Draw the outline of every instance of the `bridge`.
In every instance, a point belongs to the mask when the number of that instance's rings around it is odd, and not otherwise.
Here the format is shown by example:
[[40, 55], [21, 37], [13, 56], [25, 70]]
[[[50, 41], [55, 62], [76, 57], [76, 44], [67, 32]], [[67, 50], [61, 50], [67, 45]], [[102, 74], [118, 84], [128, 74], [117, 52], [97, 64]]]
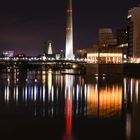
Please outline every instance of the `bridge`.
[[60, 59], [51, 58], [41, 57], [21, 57], [23, 58], [16, 57], [10, 58], [4, 57], [6, 58], [0, 58], [0, 70], [5, 69], [5, 70], [10, 69], [41, 69], [46, 70], [52, 68], [50, 69], [57, 70], [61, 70], [59, 71], [66, 69], [74, 69], [80, 71], [81, 73], [94, 75], [97, 74], [105, 74], [103, 73], [112, 74], [121, 74], [125, 73], [131, 75], [129, 74], [140, 73], [138, 72], [140, 69], [140, 64], [138, 63], [120, 63], [116, 64], [112, 63], [110, 64], [95, 62], [97, 63], [92, 63], [91, 60], [85, 59], [64, 59], [66, 58]]
[[87, 61], [86, 59], [62, 59], [46, 58], [29, 57], [23, 57], [21, 58], [15, 57], [11, 58], [0, 58], [0, 69], [21, 69], [19, 68], [26, 69], [46, 69], [46, 70], [51, 68], [51, 69], [55, 70], [72, 69], [78, 70], [82, 72], [85, 72]]

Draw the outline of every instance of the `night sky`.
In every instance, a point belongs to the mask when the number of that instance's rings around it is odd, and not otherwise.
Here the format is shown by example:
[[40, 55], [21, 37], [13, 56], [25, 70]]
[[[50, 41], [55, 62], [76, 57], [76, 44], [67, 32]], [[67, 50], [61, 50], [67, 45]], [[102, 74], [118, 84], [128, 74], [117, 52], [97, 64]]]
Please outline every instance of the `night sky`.
[[[0, 2], [0, 51], [7, 50], [15, 50], [15, 52], [24, 52], [28, 55], [36, 55], [42, 52], [43, 41], [52, 40], [54, 43], [54, 50], [58, 51], [65, 48], [65, 38], [66, 12], [65, 14], [66, 8], [66, 4], [67, 0], [36, 0], [38, 1], [32, 0], [5, 0]], [[129, 8], [134, 6], [138, 4], [139, 0], [73, 0], [73, 6], [74, 42], [74, 48], [86, 48], [90, 47], [93, 43], [97, 41], [98, 29], [102, 27], [111, 27], [115, 32], [115, 29], [122, 28], [126, 26], [126, 22], [127, 12]]]

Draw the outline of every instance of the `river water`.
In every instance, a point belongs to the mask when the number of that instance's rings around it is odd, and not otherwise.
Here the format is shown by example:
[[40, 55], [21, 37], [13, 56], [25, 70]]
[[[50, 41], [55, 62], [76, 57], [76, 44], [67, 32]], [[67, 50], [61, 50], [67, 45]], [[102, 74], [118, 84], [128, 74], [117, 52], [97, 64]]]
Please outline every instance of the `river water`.
[[72, 70], [57, 71], [47, 70], [22, 70], [16, 69], [12, 70], [8, 69], [6, 70], [1, 70], [0, 75], [0, 136], [4, 139], [36, 139], [40, 140], [44, 139], [49, 140], [90, 140], [88, 139], [97, 140], [140, 140], [140, 78], [131, 78], [115, 75], [108, 76], [104, 74], [99, 76], [97, 75], [93, 76], [75, 75]]

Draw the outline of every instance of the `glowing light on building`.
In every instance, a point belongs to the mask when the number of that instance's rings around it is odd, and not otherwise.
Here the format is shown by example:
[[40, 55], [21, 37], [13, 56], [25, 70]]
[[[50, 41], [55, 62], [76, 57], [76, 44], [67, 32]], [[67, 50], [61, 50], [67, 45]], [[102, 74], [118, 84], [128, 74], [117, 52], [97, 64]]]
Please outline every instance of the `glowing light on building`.
[[96, 53], [92, 52], [94, 53], [87, 53], [87, 58], [89, 63], [98, 63], [96, 62], [101, 63], [118, 63], [116, 64], [121, 63], [123, 62], [123, 57], [122, 53], [98, 53], [100, 54]]

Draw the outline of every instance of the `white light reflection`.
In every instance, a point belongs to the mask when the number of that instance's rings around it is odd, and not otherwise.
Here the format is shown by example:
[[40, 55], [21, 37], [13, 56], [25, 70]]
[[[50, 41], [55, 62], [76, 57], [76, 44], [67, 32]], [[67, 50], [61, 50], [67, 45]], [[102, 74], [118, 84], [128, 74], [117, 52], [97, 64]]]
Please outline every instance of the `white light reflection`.
[[19, 97], [18, 85], [16, 87], [16, 103], [18, 103], [18, 95]]
[[76, 92], [76, 100], [77, 98], [76, 104], [77, 102], [76, 107], [76, 114], [78, 114], [78, 105], [79, 101], [78, 103], [79, 98], [79, 94], [80, 88], [79, 90], [79, 85], [77, 83]]
[[52, 84], [52, 94], [51, 97], [53, 103], [54, 100], [54, 86]]
[[85, 83], [84, 88], [84, 93], [85, 99], [86, 101], [87, 89], [87, 85]]
[[27, 96], [28, 93], [27, 89], [28, 91], [27, 86], [25, 86], [25, 101], [27, 104], [27, 98], [28, 94]]
[[80, 87], [80, 91], [81, 101], [82, 103], [82, 94], [83, 96], [82, 87], [84, 86], [80, 85], [81, 89]]
[[[25, 91], [23, 86], [22, 91], [22, 98], [24, 101], [24, 91]], [[15, 89], [14, 91], [14, 100], [15, 98]]]
[[77, 85], [77, 93], [76, 91], [77, 100], [78, 102], [79, 96], [80, 88], [78, 84]]
[[7, 90], [6, 92], [6, 87], [5, 85], [4, 94], [4, 99], [6, 103], [6, 98]]
[[127, 102], [127, 87], [126, 78], [124, 78], [124, 101]]
[[45, 85], [43, 85], [43, 102], [45, 102]]
[[51, 68], [48, 72], [48, 100], [50, 103], [50, 97], [52, 85], [52, 71]]
[[42, 91], [43, 99], [43, 117], [45, 117], [45, 112], [46, 114], [45, 109], [45, 84], [43, 84], [43, 93]]
[[136, 98], [136, 102], [138, 105], [138, 98], [139, 86], [138, 79], [136, 82], [135, 88], [135, 92], [136, 96], [135, 94]]
[[8, 88], [10, 88], [8, 84], [6, 87], [5, 85], [5, 90], [4, 94], [5, 92], [4, 98], [5, 102], [9, 103], [9, 93], [10, 89]]
[[94, 77], [96, 78], [96, 81], [98, 81], [98, 76]]
[[[84, 88], [84, 93], [85, 103], [87, 100], [87, 85], [85, 83]], [[86, 115], [86, 106], [84, 106], [84, 115]]]
[[98, 84], [96, 84], [95, 87], [95, 92], [98, 93]]
[[133, 94], [132, 96], [133, 92], [133, 79], [131, 79], [130, 87], [131, 89], [130, 88], [130, 92], [131, 104], [132, 102]]
[[10, 77], [8, 73], [7, 80], [8, 86], [10, 83]]
[[34, 100], [36, 103], [37, 95], [37, 88], [35, 84], [34, 89]]

